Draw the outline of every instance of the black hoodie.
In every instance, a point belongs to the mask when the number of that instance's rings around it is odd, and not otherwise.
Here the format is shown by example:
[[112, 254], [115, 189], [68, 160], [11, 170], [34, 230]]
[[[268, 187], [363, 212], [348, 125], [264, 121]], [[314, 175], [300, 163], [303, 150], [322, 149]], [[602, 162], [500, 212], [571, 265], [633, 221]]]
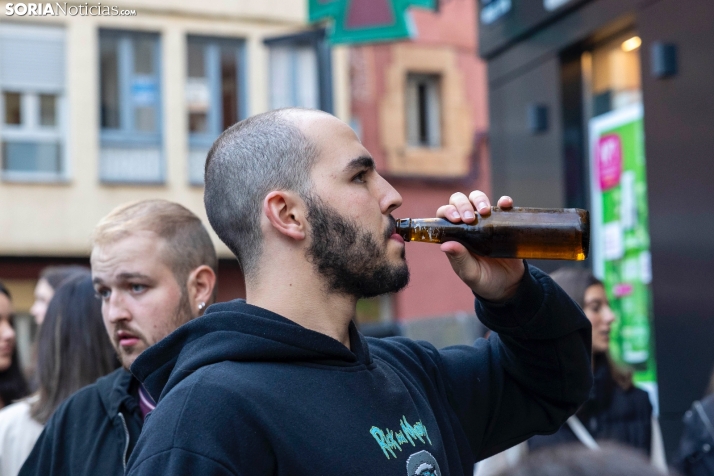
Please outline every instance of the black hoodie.
[[142, 419], [137, 400], [130, 392], [131, 384], [139, 385], [129, 372], [120, 368], [75, 393], [59, 406], [47, 423], [42, 433], [20, 471], [19, 476], [85, 475], [120, 476], [125, 472], [127, 459], [138, 439], [142, 424]]
[[590, 366], [591, 326], [577, 305], [545, 274], [532, 267], [526, 272], [515, 297], [500, 305], [477, 299], [476, 310], [484, 324], [498, 333], [471, 346], [457, 346], [439, 350], [429, 344], [401, 338], [367, 339], [350, 326], [350, 349], [330, 337], [304, 328], [270, 311], [237, 301], [210, 306], [205, 316], [188, 323], [143, 353], [131, 368], [159, 404], [148, 418], [127, 469], [130, 476], [166, 474], [227, 475], [471, 475], [475, 462], [540, 433], [552, 433], [587, 399], [592, 381]]

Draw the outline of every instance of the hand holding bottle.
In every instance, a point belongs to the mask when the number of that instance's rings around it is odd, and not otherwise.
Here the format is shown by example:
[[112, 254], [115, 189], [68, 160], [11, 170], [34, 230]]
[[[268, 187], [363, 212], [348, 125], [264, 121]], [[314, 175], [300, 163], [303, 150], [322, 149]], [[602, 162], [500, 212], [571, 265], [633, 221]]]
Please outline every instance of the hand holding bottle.
[[[452, 267], [458, 276], [479, 296], [492, 301], [501, 301], [509, 298], [514, 294], [525, 271], [523, 259], [490, 258], [476, 255], [470, 252], [461, 243], [450, 241], [440, 245], [441, 250], [446, 254]], [[485, 193], [475, 190], [467, 196], [459, 192], [452, 194], [448, 205], [441, 206], [437, 211], [436, 217], [446, 219], [453, 223], [473, 223], [476, 219], [475, 212], [482, 216], [488, 216], [491, 212], [491, 204]], [[507, 196], [503, 196], [499, 200], [497, 205], [503, 209], [509, 209], [513, 207], [513, 200]]]

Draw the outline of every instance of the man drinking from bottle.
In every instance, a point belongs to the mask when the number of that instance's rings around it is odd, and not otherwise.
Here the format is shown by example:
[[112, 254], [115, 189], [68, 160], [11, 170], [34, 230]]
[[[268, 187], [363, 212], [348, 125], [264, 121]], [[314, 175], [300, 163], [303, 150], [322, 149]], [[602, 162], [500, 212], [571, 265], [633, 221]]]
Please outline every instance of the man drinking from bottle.
[[[474, 291], [477, 315], [494, 332], [488, 340], [439, 350], [426, 343], [397, 338], [378, 340], [362, 337], [353, 324], [357, 299], [398, 291], [409, 282], [403, 240], [396, 233], [392, 212], [402, 204], [400, 194], [377, 173], [371, 156], [347, 125], [325, 112], [287, 108], [258, 115], [238, 123], [223, 133], [209, 152], [206, 167], [205, 205], [210, 222], [217, 234], [237, 256], [246, 278], [247, 300], [212, 305], [203, 317], [188, 323], [138, 357], [131, 370], [159, 403], [146, 424], [126, 470], [129, 476], [167, 474], [238, 475], [362, 475], [471, 474], [475, 462], [537, 434], [554, 432], [587, 399], [592, 381], [590, 366], [590, 324], [577, 305], [545, 274], [518, 259], [488, 259], [471, 254], [456, 241], [440, 245], [457, 275]], [[457, 192], [436, 214], [453, 222], [473, 222], [477, 213], [489, 214], [491, 201], [477, 190], [468, 196]], [[511, 198], [502, 197], [498, 206], [512, 207]]]

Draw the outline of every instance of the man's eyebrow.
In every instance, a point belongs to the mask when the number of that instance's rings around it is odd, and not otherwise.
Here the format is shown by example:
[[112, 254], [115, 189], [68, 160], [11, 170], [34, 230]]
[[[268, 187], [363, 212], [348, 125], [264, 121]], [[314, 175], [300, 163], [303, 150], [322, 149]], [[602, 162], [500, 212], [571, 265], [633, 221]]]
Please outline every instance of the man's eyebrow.
[[371, 157], [367, 156], [361, 156], [352, 160], [346, 165], [345, 170], [349, 172], [367, 168], [368, 169], [374, 169], [375, 165], [374, 161]]
[[119, 273], [118, 278], [121, 280], [127, 280], [139, 278], [140, 279], [150, 279], [150, 277], [144, 274], [140, 273], [132, 273], [127, 272], [123, 273]]
[[[132, 273], [127, 272], [123, 273], [120, 273], [117, 277], [119, 280], [124, 281], [132, 279], [150, 279], [150, 277], [141, 273]], [[103, 280], [96, 276], [93, 280], [93, 284], [102, 284]]]

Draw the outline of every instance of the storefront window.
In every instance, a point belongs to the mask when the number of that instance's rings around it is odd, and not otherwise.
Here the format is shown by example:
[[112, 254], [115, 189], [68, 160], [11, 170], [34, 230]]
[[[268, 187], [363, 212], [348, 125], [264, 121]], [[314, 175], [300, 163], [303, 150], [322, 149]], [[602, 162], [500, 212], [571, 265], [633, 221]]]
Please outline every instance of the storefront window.
[[640, 46], [642, 42], [635, 32], [630, 31], [595, 47], [589, 52], [584, 54], [584, 63], [586, 68], [591, 68], [591, 116], [596, 116], [641, 102]]

